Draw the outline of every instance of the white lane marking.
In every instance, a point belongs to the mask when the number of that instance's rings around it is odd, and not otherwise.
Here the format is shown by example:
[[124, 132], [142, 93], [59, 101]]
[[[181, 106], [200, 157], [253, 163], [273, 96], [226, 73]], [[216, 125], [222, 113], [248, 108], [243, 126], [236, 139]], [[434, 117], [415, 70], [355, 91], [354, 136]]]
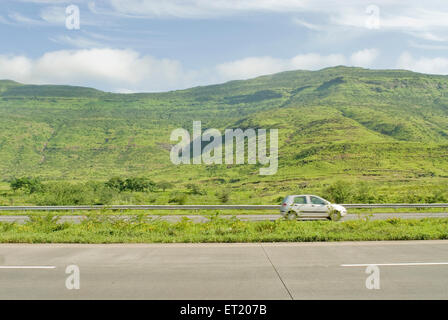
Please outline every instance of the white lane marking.
[[0, 269], [54, 269], [57, 267], [53, 266], [0, 266]]
[[339, 266], [344, 267], [364, 267], [372, 265], [379, 266], [410, 266], [429, 265], [448, 265], [448, 262], [411, 262], [409, 263], [379, 263], [359, 264], [342, 264]]

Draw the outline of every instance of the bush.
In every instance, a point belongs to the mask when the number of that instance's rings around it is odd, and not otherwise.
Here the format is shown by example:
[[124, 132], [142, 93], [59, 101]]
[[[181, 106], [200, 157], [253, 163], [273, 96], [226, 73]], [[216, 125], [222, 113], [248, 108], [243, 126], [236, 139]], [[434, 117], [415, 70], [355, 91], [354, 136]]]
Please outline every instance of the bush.
[[362, 183], [357, 184], [356, 190], [353, 201], [360, 203], [375, 203], [377, 199], [377, 197], [368, 184], [364, 182], [360, 182]]
[[84, 184], [51, 183], [46, 185], [44, 192], [40, 194], [35, 196], [35, 202], [39, 205], [89, 205], [94, 204], [95, 200], [94, 193], [92, 189], [86, 188]]
[[283, 199], [286, 197], [282, 196], [278, 196], [278, 197], [274, 199], [274, 203], [282, 203]]
[[184, 205], [186, 203], [187, 199], [187, 195], [184, 193], [177, 192], [173, 192], [172, 194], [171, 192], [168, 202], [171, 203], [175, 203], [180, 205]]
[[165, 193], [166, 189], [170, 189], [174, 187], [174, 185], [172, 183], [164, 181], [158, 182], [156, 186], [160, 189], [162, 189]]
[[124, 180], [118, 177], [113, 177], [106, 182], [105, 185], [106, 186], [111, 189], [114, 190], [121, 192], [125, 190], [125, 184]]
[[203, 190], [201, 190], [199, 186], [195, 184], [191, 184], [191, 183], [186, 185], [187, 189], [189, 189], [189, 192], [194, 195], [204, 195], [207, 193]]
[[153, 191], [155, 190], [156, 184], [152, 181], [148, 179], [142, 178], [129, 178], [125, 180], [125, 189], [128, 191], [134, 191], [138, 192]]
[[352, 193], [350, 185], [343, 181], [338, 181], [327, 187], [324, 191], [324, 197], [330, 201], [336, 203], [349, 203], [352, 199]]
[[230, 191], [226, 190], [224, 190], [220, 192], [217, 195], [218, 199], [223, 203], [227, 203], [229, 201], [230, 197]]
[[111, 189], [119, 192], [128, 191], [135, 192], [139, 192], [154, 191], [157, 185], [152, 181], [148, 179], [139, 177], [128, 178], [124, 180], [118, 177], [114, 177], [105, 183], [106, 186]]
[[443, 203], [447, 202], [448, 198], [448, 193], [446, 188], [441, 188], [433, 191], [431, 195], [430, 193], [427, 197], [426, 195], [426, 201], [424, 202], [431, 203]]
[[403, 196], [401, 202], [408, 203], [424, 203], [425, 201], [425, 199], [423, 195], [419, 194], [414, 191], [409, 190], [405, 195], [404, 193], [404, 199]]
[[25, 177], [21, 178], [15, 178], [10, 182], [10, 186], [12, 190], [16, 191], [21, 189], [28, 193], [28, 194], [32, 194], [41, 191], [43, 186], [42, 185], [41, 181], [37, 178], [32, 178]]
[[116, 191], [110, 189], [106, 187], [101, 183], [91, 182], [75, 184], [70, 184], [58, 182], [59, 183], [53, 183], [45, 184], [41, 192], [34, 195], [34, 202], [38, 205], [103, 205], [110, 204], [116, 196]]

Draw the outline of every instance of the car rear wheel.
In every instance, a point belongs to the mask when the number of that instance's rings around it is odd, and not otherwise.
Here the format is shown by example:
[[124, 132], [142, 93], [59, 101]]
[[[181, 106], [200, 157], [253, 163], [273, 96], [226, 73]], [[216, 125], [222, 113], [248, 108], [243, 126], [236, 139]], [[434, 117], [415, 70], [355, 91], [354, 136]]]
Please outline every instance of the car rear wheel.
[[297, 220], [298, 217], [296, 212], [292, 211], [289, 211], [286, 216], [286, 219], [289, 220]]

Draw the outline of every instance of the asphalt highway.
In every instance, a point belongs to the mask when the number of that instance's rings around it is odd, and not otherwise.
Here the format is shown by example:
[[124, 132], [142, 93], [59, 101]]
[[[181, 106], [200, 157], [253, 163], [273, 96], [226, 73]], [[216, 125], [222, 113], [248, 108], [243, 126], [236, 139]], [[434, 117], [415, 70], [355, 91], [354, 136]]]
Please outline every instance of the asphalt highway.
[[[394, 242], [281, 243], [247, 244], [128, 244], [106, 245], [57, 244], [0, 244], [0, 299], [448, 299], [448, 241], [401, 241]], [[378, 289], [367, 289], [366, 279], [373, 275], [365, 273], [368, 265], [376, 265], [380, 273], [375, 273]], [[79, 280], [79, 290], [73, 284]], [[74, 271], [73, 265], [79, 270], [79, 275]]]

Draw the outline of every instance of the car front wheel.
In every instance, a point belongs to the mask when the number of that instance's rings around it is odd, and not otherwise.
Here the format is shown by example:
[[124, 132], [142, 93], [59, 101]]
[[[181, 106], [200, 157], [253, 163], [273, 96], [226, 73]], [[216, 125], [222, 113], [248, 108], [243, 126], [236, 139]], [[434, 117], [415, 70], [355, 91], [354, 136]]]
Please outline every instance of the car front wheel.
[[332, 210], [329, 215], [329, 219], [333, 221], [339, 221], [341, 218], [341, 213], [337, 210]]

